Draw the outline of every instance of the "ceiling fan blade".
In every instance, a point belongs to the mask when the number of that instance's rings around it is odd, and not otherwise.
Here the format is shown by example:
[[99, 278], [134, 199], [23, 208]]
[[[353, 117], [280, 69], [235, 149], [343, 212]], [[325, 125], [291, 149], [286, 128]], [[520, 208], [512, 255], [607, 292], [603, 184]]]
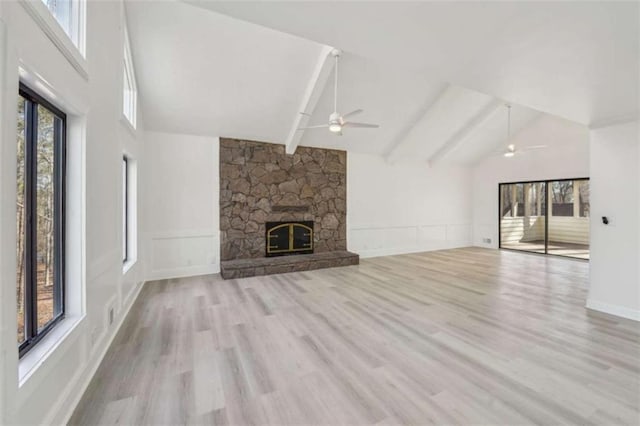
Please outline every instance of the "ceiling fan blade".
[[364, 123], [354, 122], [344, 122], [343, 127], [363, 128], [378, 128], [381, 127], [377, 124]]
[[329, 124], [324, 124], [322, 125], [317, 125], [305, 127], [301, 127], [296, 130], [299, 130], [315, 129], [320, 128], [328, 128], [329, 126]]
[[518, 150], [520, 151], [526, 151], [531, 150], [542, 149], [547, 148], [547, 145], [538, 145], [536, 146], [532, 146], [524, 147], [520, 149]]
[[352, 111], [341, 116], [344, 120], [345, 118], [359, 114], [363, 112], [363, 109], [359, 109]]

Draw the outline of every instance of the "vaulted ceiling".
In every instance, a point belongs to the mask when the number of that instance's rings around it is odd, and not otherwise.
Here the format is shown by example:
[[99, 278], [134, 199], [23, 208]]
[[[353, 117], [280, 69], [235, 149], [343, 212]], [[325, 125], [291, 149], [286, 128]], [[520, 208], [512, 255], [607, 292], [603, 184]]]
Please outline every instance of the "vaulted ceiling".
[[[545, 3], [505, 2], [228, 2], [191, 0], [185, 1], [127, 2], [127, 12], [145, 125], [150, 130], [255, 139], [287, 144], [330, 147], [384, 155], [391, 161], [410, 159], [431, 162], [472, 163], [506, 144], [506, 102], [512, 104], [512, 126], [514, 134], [544, 112], [589, 126], [638, 116], [639, 62], [638, 4], [634, 3], [580, 2]], [[359, 108], [365, 109], [357, 121], [380, 123], [380, 129], [347, 129], [340, 138], [324, 130], [295, 131], [298, 126], [325, 123], [333, 109], [332, 63], [327, 53], [334, 46], [345, 50], [340, 62], [338, 110], [343, 113]], [[311, 116], [299, 116], [300, 110]]]
[[317, 43], [191, 6], [182, 2], [166, 1], [147, 2], [127, 1], [127, 18], [145, 125], [148, 129], [159, 131], [280, 141], [288, 131], [294, 116], [298, 114], [300, 99], [305, 89], [322, 46]]

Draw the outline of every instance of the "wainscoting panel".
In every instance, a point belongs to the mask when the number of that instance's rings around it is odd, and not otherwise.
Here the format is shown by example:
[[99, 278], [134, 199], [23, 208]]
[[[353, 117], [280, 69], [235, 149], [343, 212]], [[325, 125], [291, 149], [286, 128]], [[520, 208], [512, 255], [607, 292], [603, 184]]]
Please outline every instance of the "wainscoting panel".
[[446, 240], [450, 247], [457, 247], [471, 244], [472, 236], [472, 230], [470, 224], [464, 224], [460, 225], [456, 224], [450, 224], [446, 226], [446, 230], [447, 236]]
[[463, 247], [471, 245], [471, 224], [446, 224], [444, 225], [423, 225], [391, 227], [360, 227], [350, 229], [348, 241], [349, 250], [357, 253], [362, 257], [371, 257], [451, 248], [458, 247]]
[[427, 226], [421, 226], [418, 230], [418, 234], [420, 241], [441, 242], [446, 241], [447, 237], [447, 232], [446, 225], [431, 225]]
[[[498, 238], [497, 224], [492, 224], [485, 223], [481, 224], [476, 224], [473, 229], [473, 241], [475, 246], [494, 248], [498, 247]], [[490, 242], [485, 241], [485, 239], [490, 239]]]
[[215, 273], [219, 273], [219, 232], [210, 230], [191, 230], [187, 231], [176, 231], [164, 233], [157, 233], [151, 237], [151, 270], [149, 280], [155, 280]]

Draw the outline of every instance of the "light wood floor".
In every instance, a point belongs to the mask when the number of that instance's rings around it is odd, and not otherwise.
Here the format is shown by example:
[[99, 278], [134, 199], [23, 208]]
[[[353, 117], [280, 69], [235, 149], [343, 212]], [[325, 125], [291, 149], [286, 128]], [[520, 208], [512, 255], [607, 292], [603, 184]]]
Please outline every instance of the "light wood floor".
[[147, 283], [72, 418], [71, 424], [382, 424], [639, 424], [640, 384], [640, 324], [586, 311], [588, 262], [503, 251], [470, 248], [363, 260], [359, 266], [226, 281], [214, 276]]

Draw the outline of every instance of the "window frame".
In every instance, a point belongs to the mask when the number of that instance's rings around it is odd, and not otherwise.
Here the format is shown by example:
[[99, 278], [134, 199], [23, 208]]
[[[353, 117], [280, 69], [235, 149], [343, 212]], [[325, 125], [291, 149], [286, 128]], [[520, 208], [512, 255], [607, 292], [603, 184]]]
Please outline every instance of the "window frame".
[[[67, 115], [37, 93], [21, 82], [19, 86], [19, 96], [25, 99], [25, 214], [26, 218], [24, 234], [25, 242], [25, 253], [24, 266], [25, 270], [24, 309], [24, 317], [25, 337], [24, 341], [18, 344], [19, 358], [21, 358], [49, 333], [65, 316], [66, 311], [65, 228], [66, 216], [65, 212], [66, 190], [66, 163]], [[37, 164], [34, 154], [37, 147], [37, 128], [38, 124], [37, 115], [38, 106], [44, 107], [59, 119], [60, 127], [54, 131], [58, 136], [54, 140], [54, 218], [55, 222], [54, 231], [54, 250], [57, 255], [54, 260], [54, 306], [58, 303], [61, 311], [51, 319], [42, 329], [38, 331], [37, 306], [37, 282], [34, 277], [34, 259], [37, 254], [36, 242], [37, 228], [29, 218], [37, 209], [36, 194], [36, 182]]]
[[[47, 0], [40, 0], [46, 9], [82, 56], [85, 57], [84, 23], [86, 0], [62, 0], [67, 3], [68, 11], [68, 30], [60, 20], [55, 7], [52, 8]], [[60, 0], [56, 0], [57, 4]]]
[[129, 224], [129, 217], [130, 213], [129, 208], [129, 187], [130, 181], [129, 177], [130, 175], [129, 160], [127, 156], [123, 154], [123, 183], [122, 187], [123, 191], [123, 236], [123, 265], [126, 265], [130, 260], [130, 254], [129, 233], [130, 229]]
[[[124, 29], [124, 44], [123, 67], [122, 96], [122, 114], [133, 130], [137, 129], [137, 106], [138, 90], [135, 75], [135, 70], [133, 62], [129, 37], [127, 28], [125, 24]], [[125, 94], [128, 90], [130, 94], [129, 102], [125, 103], [126, 98]]]
[[71, 12], [70, 33], [65, 30], [54, 14], [42, 0], [19, 0], [19, 2], [34, 21], [75, 69], [83, 79], [88, 80], [89, 76], [86, 58], [86, 4], [87, 0], [71, 0], [72, 14]]
[[[572, 256], [564, 255], [553, 253], [549, 253], [548, 241], [549, 229], [549, 218], [553, 216], [552, 208], [548, 203], [550, 195], [549, 191], [553, 182], [558, 182], [573, 181], [571, 182], [583, 181], [590, 182], [590, 177], [578, 177], [574, 178], [547, 179], [537, 180], [516, 181], [508, 182], [498, 182], [498, 249], [526, 253], [541, 254], [547, 256], [553, 256], [566, 258], [589, 262], [589, 259], [583, 259]], [[547, 204], [544, 209], [544, 215], [539, 212], [537, 216], [545, 218], [545, 238], [544, 253], [520, 249], [507, 248], [502, 246], [502, 207], [501, 198], [503, 186], [521, 184], [535, 184], [538, 183], [544, 184], [545, 188], [544, 194], [547, 199]], [[590, 221], [590, 216], [576, 216], [580, 218], [588, 218]], [[576, 217], [574, 212], [574, 217]]]

